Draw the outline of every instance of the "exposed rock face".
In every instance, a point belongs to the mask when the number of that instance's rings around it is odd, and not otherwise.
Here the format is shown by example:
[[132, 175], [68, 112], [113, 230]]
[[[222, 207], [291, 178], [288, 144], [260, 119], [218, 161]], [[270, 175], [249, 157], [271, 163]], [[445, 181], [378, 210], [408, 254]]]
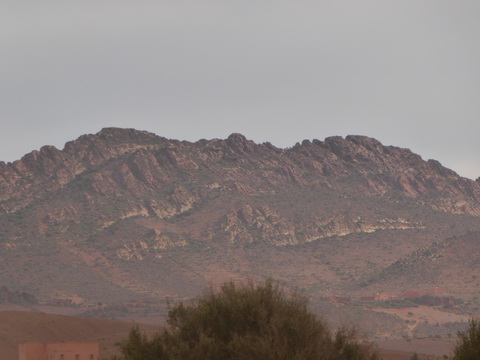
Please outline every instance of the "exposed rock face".
[[232, 244], [239, 244], [250, 243], [260, 240], [275, 245], [294, 245], [334, 236], [343, 236], [355, 233], [370, 233], [378, 230], [395, 229], [419, 229], [424, 227], [420, 224], [407, 221], [403, 219], [383, 219], [375, 221], [364, 221], [361, 217], [349, 218], [344, 215], [338, 215], [325, 218], [315, 218], [311, 221], [294, 223], [276, 213], [266, 206], [254, 210], [250, 205], [245, 205], [238, 210], [229, 212], [220, 224], [220, 228], [224, 233], [226, 239]]
[[[109, 269], [109, 274], [116, 274], [115, 266], [139, 266], [138, 262], [154, 259], [168, 261], [168, 251], [223, 246], [234, 249], [256, 244], [285, 248], [313, 243], [320, 239], [374, 233], [380, 231], [400, 231], [416, 233], [441, 227], [432, 218], [438, 214], [459, 214], [464, 219], [480, 216], [480, 182], [463, 178], [434, 160], [425, 161], [409, 150], [383, 145], [376, 140], [362, 136], [332, 137], [323, 140], [304, 141], [288, 149], [280, 149], [268, 143], [257, 144], [238, 134], [232, 134], [225, 140], [201, 140], [194, 143], [166, 139], [144, 131], [108, 128], [94, 135], [85, 135], [66, 144], [63, 150], [47, 146], [35, 151], [12, 163], [0, 163], [0, 224], [4, 230], [0, 233], [0, 250], [3, 257], [27, 249], [50, 247], [72, 261], [82, 260], [82, 264], [92, 267], [95, 275], [119, 285], [132, 284], [130, 291], [137, 289], [136, 280], [117, 279], [114, 275], [105, 275], [100, 269]], [[474, 229], [473, 222], [465, 220], [460, 226], [464, 229]], [[125, 267], [121, 276], [134, 270]], [[418, 238], [419, 247], [425, 238]]]
[[[480, 215], [480, 186], [478, 182], [462, 178], [436, 161], [425, 161], [407, 149], [384, 146], [377, 140], [361, 136], [333, 137], [324, 140], [304, 141], [290, 149], [278, 149], [269, 144], [256, 144], [239, 134], [233, 134], [226, 140], [203, 140], [193, 143], [168, 140], [146, 132], [110, 128], [93, 135], [85, 135], [74, 141], [67, 143], [62, 151], [46, 146], [25, 156], [14, 163], [0, 163], [0, 211], [5, 214], [14, 213], [33, 204], [41, 204], [31, 225], [43, 235], [47, 228], [70, 221], [77, 222], [79, 217], [91, 217], [90, 225], [95, 231], [121, 219], [142, 216], [164, 219], [213, 204], [216, 198], [243, 199], [244, 205], [225, 204], [223, 213], [218, 217], [215, 237], [224, 237], [231, 243], [247, 243], [264, 240], [277, 245], [295, 244], [328, 236], [367, 231], [377, 227], [375, 218], [367, 224], [348, 219], [326, 221], [323, 214], [295, 224], [290, 216], [283, 216], [268, 206], [252, 206], [251, 198], [297, 191], [314, 193], [327, 189], [332, 192], [348, 194], [357, 193], [382, 196], [386, 200], [411, 199], [437, 210], [458, 214]], [[69, 227], [64, 225], [55, 231], [68, 231]]]
[[[250, 195], [277, 192], [279, 187], [292, 183], [300, 187], [317, 186], [327, 186], [340, 190], [355, 190], [390, 197], [402, 197], [418, 199], [428, 199], [427, 203], [436, 209], [454, 213], [480, 214], [480, 186], [478, 182], [463, 178], [434, 160], [424, 161], [410, 150], [381, 145], [377, 140], [361, 136], [333, 137], [320, 141], [304, 141], [290, 149], [278, 149], [269, 144], [256, 144], [239, 134], [233, 134], [226, 140], [202, 140], [196, 143], [181, 142], [162, 138], [146, 132], [108, 128], [95, 135], [85, 135], [74, 141], [67, 143], [62, 151], [50, 146], [26, 155], [21, 160], [6, 164], [0, 161], [0, 209], [5, 213], [13, 212], [59, 191], [76, 183], [82, 183], [76, 194], [88, 201], [94, 201], [98, 197], [118, 197], [127, 193], [138, 199], [149, 192], [170, 192], [166, 200], [180, 212], [185, 211], [200, 199], [199, 195], [191, 192], [178, 182], [189, 184], [197, 191], [203, 189], [203, 197], [217, 186], [227, 191]], [[213, 183], [206, 184], [207, 172]]]

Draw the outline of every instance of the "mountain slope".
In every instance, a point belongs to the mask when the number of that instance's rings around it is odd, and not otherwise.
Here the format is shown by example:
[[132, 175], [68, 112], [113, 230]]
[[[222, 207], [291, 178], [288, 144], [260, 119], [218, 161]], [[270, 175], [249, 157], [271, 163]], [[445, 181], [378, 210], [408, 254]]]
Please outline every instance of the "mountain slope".
[[464, 299], [480, 299], [480, 232], [469, 232], [464, 235], [451, 237], [426, 246], [396, 261], [368, 280], [369, 283], [373, 283], [378, 287], [393, 289], [409, 289], [413, 283], [420, 287], [427, 288], [439, 285], [443, 288], [448, 288], [450, 293]]
[[[463, 178], [432, 160], [424, 161], [410, 150], [389, 146], [363, 136], [334, 137], [319, 141], [305, 141], [288, 149], [279, 149], [268, 143], [257, 144], [236, 133], [225, 139], [201, 140], [194, 143], [166, 139], [144, 131], [109, 128], [67, 143], [62, 151], [47, 146], [13, 163], [0, 163], [0, 264], [3, 284], [10, 288], [32, 293], [41, 300], [75, 297], [87, 302], [107, 302], [192, 296], [209, 284], [232, 278], [272, 276], [291, 286], [299, 286], [315, 296], [324, 296], [330, 292], [367, 293], [387, 286], [373, 275], [434, 242], [480, 229], [480, 183]], [[366, 279], [373, 279], [368, 287], [358, 288]], [[462, 289], [465, 296], [473, 296], [473, 291]], [[439, 278], [428, 282], [434, 287]]]

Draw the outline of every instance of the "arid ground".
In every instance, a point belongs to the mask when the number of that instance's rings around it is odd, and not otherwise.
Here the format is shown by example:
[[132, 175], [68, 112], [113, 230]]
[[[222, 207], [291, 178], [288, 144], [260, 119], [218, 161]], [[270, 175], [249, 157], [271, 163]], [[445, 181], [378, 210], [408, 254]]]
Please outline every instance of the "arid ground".
[[[2, 305], [0, 313], [0, 350], [2, 360], [18, 360], [18, 343], [25, 342], [51, 342], [74, 341], [99, 341], [102, 359], [118, 353], [117, 342], [126, 337], [132, 326], [137, 325], [148, 334], [152, 334], [159, 330], [160, 326], [148, 325], [133, 321], [129, 322], [112, 320], [85, 318], [24, 311], [6, 311], [7, 307]], [[410, 360], [413, 353], [417, 352], [421, 360], [434, 360], [441, 359], [444, 354], [450, 354], [454, 344], [454, 340], [423, 339], [413, 339], [409, 341], [399, 340], [382, 341], [377, 344], [379, 353], [384, 360]], [[12, 309], [16, 307], [8, 307]]]

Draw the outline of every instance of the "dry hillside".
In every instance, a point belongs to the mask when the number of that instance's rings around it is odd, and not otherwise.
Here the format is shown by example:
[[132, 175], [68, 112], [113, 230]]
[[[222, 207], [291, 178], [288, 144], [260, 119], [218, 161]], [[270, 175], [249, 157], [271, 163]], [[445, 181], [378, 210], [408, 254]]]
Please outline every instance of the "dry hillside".
[[[168, 303], [197, 296], [207, 286], [231, 279], [272, 277], [288, 288], [300, 288], [311, 300], [314, 308], [327, 314], [335, 325], [347, 320], [366, 327], [368, 333], [379, 338], [391, 336], [444, 336], [456, 332], [457, 324], [446, 324], [439, 330], [433, 324], [403, 319], [390, 313], [371, 310], [383, 307], [435, 306], [439, 310], [470, 315], [478, 313], [480, 268], [478, 264], [480, 221], [480, 182], [463, 178], [434, 160], [426, 160], [406, 149], [383, 145], [377, 140], [363, 136], [331, 137], [324, 140], [304, 141], [288, 149], [277, 148], [268, 143], [257, 144], [236, 133], [225, 139], [200, 140], [195, 143], [168, 139], [143, 131], [109, 128], [67, 143], [62, 150], [47, 145], [12, 163], [0, 163], [0, 303], [25, 302], [75, 307], [84, 311], [85, 315], [123, 318], [133, 312], [147, 316], [150, 312], [165, 313]], [[418, 294], [406, 299], [404, 294]]]

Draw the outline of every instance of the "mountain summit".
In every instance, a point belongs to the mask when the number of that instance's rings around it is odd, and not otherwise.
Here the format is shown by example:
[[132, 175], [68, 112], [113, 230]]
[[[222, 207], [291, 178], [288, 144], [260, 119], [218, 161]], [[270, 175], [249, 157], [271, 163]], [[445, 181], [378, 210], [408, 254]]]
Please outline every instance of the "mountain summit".
[[[12, 163], [0, 163], [0, 264], [3, 284], [10, 289], [32, 293], [42, 301], [61, 298], [75, 298], [86, 303], [97, 301], [113, 302], [131, 299], [191, 296], [210, 283], [236, 278], [269, 276], [321, 297], [332, 291], [359, 295], [380, 291], [408, 291], [412, 286], [427, 287], [441, 286], [451, 293], [461, 293], [465, 299], [480, 295], [453, 267], [451, 248], [462, 254], [467, 264], [475, 245], [476, 231], [480, 231], [480, 183], [462, 177], [433, 160], [426, 161], [407, 149], [383, 145], [377, 140], [363, 136], [330, 137], [323, 140], [303, 141], [288, 149], [277, 148], [269, 143], [257, 144], [240, 134], [232, 134], [226, 140], [216, 139], [191, 142], [165, 139], [149, 132], [128, 129], [107, 128], [94, 135], [85, 135], [66, 144], [63, 150], [45, 146]], [[434, 274], [428, 272], [412, 280], [402, 263], [415, 265], [415, 256], [433, 247], [446, 266]], [[468, 233], [470, 247], [444, 246], [438, 249], [438, 243]], [[445, 279], [453, 273], [457, 274], [451, 284], [444, 285]]]
[[77, 192], [88, 198], [98, 193], [94, 188], [107, 186], [112, 194], [126, 190], [139, 197], [150, 192], [156, 193], [177, 182], [175, 177], [184, 174], [182, 182], [208, 186], [207, 176], [201, 176], [201, 172], [209, 172], [221, 182], [229, 181], [239, 186], [253, 186], [256, 192], [272, 192], [279, 186], [287, 186], [333, 188], [351, 190], [355, 189], [370, 194], [378, 194], [390, 199], [400, 197], [415, 199], [428, 198], [432, 206], [442, 211], [480, 215], [480, 183], [460, 177], [434, 160], [424, 161], [417, 155], [406, 149], [383, 145], [375, 139], [362, 136], [330, 137], [323, 140], [304, 141], [289, 149], [279, 149], [268, 143], [256, 144], [240, 134], [232, 134], [225, 140], [203, 140], [193, 143], [166, 139], [147, 132], [130, 129], [107, 128], [94, 135], [85, 135], [74, 141], [68, 142], [62, 151], [50, 146], [43, 147], [24, 156], [21, 160], [6, 164], [0, 161], [0, 210], [5, 213], [13, 212], [58, 191], [67, 189], [81, 178], [89, 179], [89, 186], [82, 186]]

